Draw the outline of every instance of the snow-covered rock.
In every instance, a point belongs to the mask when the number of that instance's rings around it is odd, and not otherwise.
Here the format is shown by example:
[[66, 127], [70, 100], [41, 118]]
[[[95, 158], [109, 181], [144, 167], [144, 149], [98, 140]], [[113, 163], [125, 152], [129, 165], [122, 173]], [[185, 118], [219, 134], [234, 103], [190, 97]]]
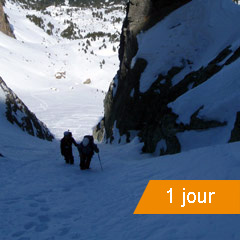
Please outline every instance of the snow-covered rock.
[[[159, 142], [166, 141], [165, 151], [161, 151], [161, 154], [177, 153], [181, 151], [199, 147], [228, 142], [236, 119], [236, 114], [239, 110], [239, 68], [240, 31], [236, 23], [240, 21], [240, 7], [230, 0], [203, 1], [199, 0], [193, 0], [188, 3], [184, 1], [178, 1], [177, 10], [175, 3], [170, 3], [165, 6], [167, 10], [162, 7], [159, 15], [156, 19], [156, 10], [164, 1], [155, 1], [155, 6], [151, 5], [151, 1], [143, 1], [141, 5], [133, 1], [129, 5], [128, 12], [123, 28], [120, 55], [121, 64], [118, 72], [117, 81], [113, 82], [105, 100], [105, 127], [106, 137], [109, 141], [120, 136], [114, 134], [113, 129], [118, 128], [121, 139], [125, 134], [128, 140], [129, 132], [135, 129], [144, 145], [143, 152], [154, 152]], [[138, 10], [143, 13], [138, 16], [133, 15]], [[155, 19], [155, 25], [151, 25], [151, 19]]]

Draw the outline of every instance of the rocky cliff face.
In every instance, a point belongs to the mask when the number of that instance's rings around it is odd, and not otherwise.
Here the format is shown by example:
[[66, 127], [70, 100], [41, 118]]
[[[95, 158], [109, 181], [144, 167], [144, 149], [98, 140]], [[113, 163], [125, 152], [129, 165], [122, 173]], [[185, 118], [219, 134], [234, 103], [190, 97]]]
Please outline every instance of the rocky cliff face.
[[[158, 154], [171, 154], [181, 152], [181, 144], [177, 135], [184, 132], [199, 131], [199, 132], [222, 127], [228, 125], [227, 121], [216, 119], [212, 117], [201, 117], [201, 112], [205, 106], [201, 105], [192, 112], [188, 123], [179, 122], [178, 116], [169, 105], [190, 90], [199, 86], [221, 71], [224, 67], [229, 65], [239, 58], [239, 49], [234, 48], [234, 50], [229, 46], [222, 50], [216, 55], [205, 62], [203, 66], [186, 74], [182, 73], [186, 68], [191, 69], [193, 63], [183, 55], [182, 58], [182, 64], [173, 66], [169, 69], [163, 69], [155, 76], [155, 80], [149, 79], [152, 83], [146, 92], [140, 92], [140, 79], [142, 74], [149, 65], [148, 61], [141, 57], [135, 58], [133, 63], [133, 59], [139, 50], [138, 47], [137, 35], [142, 31], [146, 31], [160, 21], [170, 13], [190, 1], [147, 0], [143, 1], [131, 0], [127, 7], [127, 16], [124, 22], [121, 38], [121, 44], [119, 53], [120, 63], [120, 68], [109, 89], [104, 102], [105, 113], [104, 118], [97, 126], [94, 131], [94, 136], [100, 140], [105, 137], [106, 142], [114, 142], [119, 143], [124, 140], [128, 142], [137, 135], [144, 144], [143, 151], [153, 153], [157, 148]], [[238, 113], [234, 129], [229, 134], [230, 141], [236, 141], [239, 137], [238, 129], [239, 113]], [[177, 84], [173, 84], [173, 80], [179, 73], [182, 77]], [[182, 25], [178, 23], [170, 27], [172, 29]]]
[[[119, 130], [121, 136], [125, 134], [128, 142], [131, 138], [129, 130], [135, 130], [139, 131], [143, 129], [146, 124], [145, 119], [144, 106], [139, 106], [139, 91], [137, 90], [139, 83], [139, 79], [147, 64], [147, 62], [143, 59], [138, 59], [133, 69], [130, 67], [132, 59], [138, 51], [137, 34], [141, 31], [146, 30], [162, 19], [174, 10], [190, 1], [191, 0], [166, 1], [168, 0], [145, 0], [141, 1], [133, 0], [127, 4], [127, 14], [123, 24], [119, 53], [120, 65], [120, 69], [111, 85], [104, 102], [105, 113], [104, 120], [96, 128], [94, 134], [98, 140], [102, 139], [104, 132], [107, 140], [108, 141], [112, 142], [114, 138], [113, 133], [114, 122], [116, 121], [116, 126]], [[136, 89], [134, 98], [130, 97], [130, 94], [133, 88]]]
[[3, 8], [4, 0], [1, 0], [0, 3], [0, 31], [11, 37], [12, 37], [16, 38], [15, 37], [13, 33], [7, 18], [6, 14], [4, 12]]
[[50, 141], [52, 141], [54, 137], [53, 136], [45, 125], [45, 124], [38, 120], [37, 118], [27, 107], [18, 97], [6, 84], [0, 76], [0, 96], [3, 96], [5, 100], [6, 111], [5, 112], [6, 117], [9, 122], [18, 126], [24, 131], [33, 136]]

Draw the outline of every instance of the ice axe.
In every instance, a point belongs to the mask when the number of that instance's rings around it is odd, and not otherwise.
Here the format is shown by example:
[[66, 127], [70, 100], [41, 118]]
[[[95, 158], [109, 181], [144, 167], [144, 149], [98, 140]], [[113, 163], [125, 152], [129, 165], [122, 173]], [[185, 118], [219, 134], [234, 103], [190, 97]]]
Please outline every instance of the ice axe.
[[98, 157], [100, 164], [102, 172], [103, 170], [100, 158], [99, 154], [98, 152]]

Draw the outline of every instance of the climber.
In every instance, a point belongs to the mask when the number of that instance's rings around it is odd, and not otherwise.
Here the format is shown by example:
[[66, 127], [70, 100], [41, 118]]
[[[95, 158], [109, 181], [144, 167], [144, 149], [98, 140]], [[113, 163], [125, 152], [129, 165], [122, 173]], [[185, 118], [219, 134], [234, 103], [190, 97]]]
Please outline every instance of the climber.
[[60, 149], [61, 147], [61, 153], [64, 157], [67, 164], [74, 164], [74, 158], [72, 152], [72, 145], [73, 143], [76, 147], [78, 146], [76, 142], [72, 136], [72, 134], [69, 130], [64, 132], [64, 136], [61, 140]]
[[99, 150], [96, 144], [94, 144], [94, 141], [93, 136], [87, 135], [85, 135], [81, 143], [78, 145], [78, 149], [80, 157], [80, 169], [82, 170], [89, 169], [91, 160], [93, 155], [94, 155], [94, 152], [99, 153]]

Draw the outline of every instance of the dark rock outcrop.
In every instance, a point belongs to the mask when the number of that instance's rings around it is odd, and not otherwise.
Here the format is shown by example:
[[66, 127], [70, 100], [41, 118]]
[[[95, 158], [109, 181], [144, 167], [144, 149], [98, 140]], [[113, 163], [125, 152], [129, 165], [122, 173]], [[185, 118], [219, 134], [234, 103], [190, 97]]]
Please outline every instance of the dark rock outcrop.
[[11, 37], [15, 38], [15, 37], [12, 30], [10, 26], [10, 24], [5, 13], [4, 12], [3, 7], [4, 1], [2, 0], [0, 2], [0, 31]]
[[37, 119], [37, 118], [18, 97], [6, 84], [0, 76], [0, 91], [2, 91], [5, 96], [6, 110], [6, 116], [8, 121], [19, 126], [22, 130], [33, 136], [50, 141], [52, 141], [54, 137], [53, 136], [48, 129], [44, 123]]
[[233, 142], [240, 141], [240, 112], [237, 112], [236, 114], [236, 118], [233, 130], [232, 129], [231, 136], [229, 142]]
[[100, 142], [103, 140], [105, 132], [104, 125], [104, 117], [97, 125], [94, 129], [93, 132], [93, 137]]

